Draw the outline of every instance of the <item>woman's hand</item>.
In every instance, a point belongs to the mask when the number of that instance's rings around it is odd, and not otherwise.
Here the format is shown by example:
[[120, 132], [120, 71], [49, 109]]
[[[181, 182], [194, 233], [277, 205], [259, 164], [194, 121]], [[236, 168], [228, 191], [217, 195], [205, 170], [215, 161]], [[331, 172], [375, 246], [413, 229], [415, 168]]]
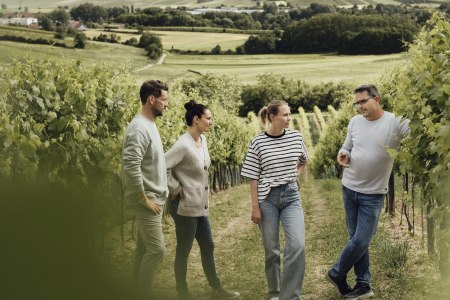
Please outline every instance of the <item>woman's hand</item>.
[[261, 222], [261, 211], [259, 205], [258, 206], [254, 206], [252, 207], [251, 220], [254, 224], [260, 224]]

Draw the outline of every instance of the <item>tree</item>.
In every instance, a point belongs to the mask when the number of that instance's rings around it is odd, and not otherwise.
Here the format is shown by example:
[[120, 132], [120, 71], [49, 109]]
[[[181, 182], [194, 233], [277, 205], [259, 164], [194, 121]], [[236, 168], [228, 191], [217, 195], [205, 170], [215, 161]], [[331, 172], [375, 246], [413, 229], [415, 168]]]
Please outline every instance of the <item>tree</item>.
[[139, 42], [137, 46], [146, 50], [147, 56], [148, 56], [152, 59], [157, 59], [162, 55], [163, 47], [161, 41], [161, 39], [157, 36], [153, 34], [149, 33], [145, 33], [141, 35]]
[[221, 52], [221, 48], [220, 45], [217, 45], [211, 49], [211, 54], [216, 54], [214, 55], [221, 54], [222, 50]]
[[54, 38], [61, 39], [65, 39], [67, 30], [66, 30], [65, 26], [61, 25], [58, 25], [55, 30], [56, 32], [54, 36], [56, 37]]
[[106, 8], [88, 3], [86, 3], [75, 7], [70, 10], [70, 14], [73, 18], [77, 20], [81, 20], [86, 22], [89, 21], [101, 23], [102, 22], [106, 19], [108, 18], [108, 12]]
[[1, 9], [7, 10], [5, 9], [7, 9], [7, 5], [5, 4], [1, 4]]
[[74, 38], [74, 46], [75, 48], [84, 49], [86, 45], [87, 38], [86, 34], [82, 32], [77, 32]]
[[50, 18], [49, 18], [47, 14], [41, 14], [38, 18], [38, 23], [43, 29], [47, 31], [51, 31], [52, 29], [52, 22]]
[[271, 14], [276, 15], [278, 11], [278, 8], [276, 3], [270, 2], [264, 2], [263, 7], [264, 13], [267, 14]]
[[58, 8], [49, 13], [48, 17], [55, 23], [66, 24], [67, 24], [70, 18], [70, 16], [66, 11], [64, 8]]
[[156, 35], [149, 33], [146, 33], [142, 34], [139, 40], [138, 47], [146, 49], [149, 45], [154, 44], [158, 46], [158, 48], [163, 48], [161, 41], [161, 39]]
[[275, 53], [276, 51], [276, 39], [274, 36], [270, 35], [271, 36], [250, 36], [248, 40], [244, 43], [243, 47], [245, 51], [245, 53], [250, 54], [264, 54]]
[[162, 54], [162, 48], [158, 47], [158, 45], [156, 44], [150, 44], [145, 49], [146, 52], [148, 57], [149, 57], [152, 59], [156, 60], [160, 58]]

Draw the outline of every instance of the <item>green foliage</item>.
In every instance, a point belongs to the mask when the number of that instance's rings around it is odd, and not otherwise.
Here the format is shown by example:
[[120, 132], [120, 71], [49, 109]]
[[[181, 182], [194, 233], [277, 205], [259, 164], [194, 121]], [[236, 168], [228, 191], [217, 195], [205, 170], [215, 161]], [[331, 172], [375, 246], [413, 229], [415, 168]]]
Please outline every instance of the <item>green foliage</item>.
[[[346, 136], [347, 128], [349, 121], [355, 112], [349, 100], [339, 111], [335, 119], [328, 123], [327, 128], [320, 138], [318, 143], [315, 148], [314, 157], [310, 165], [310, 168], [315, 178], [325, 178], [336, 177], [341, 174], [340, 168], [336, 161], [336, 156], [344, 141]], [[351, 94], [349, 93], [346, 98], [351, 100]]]
[[66, 11], [64, 8], [60, 7], [60, 8], [54, 10], [48, 14], [48, 18], [54, 22], [54, 23], [61, 24], [67, 24], [70, 18], [70, 15]]
[[164, 117], [158, 120], [161, 129], [160, 132], [164, 147], [167, 150], [185, 130], [184, 119], [185, 110], [183, 106], [187, 101], [192, 99], [208, 106], [212, 113], [213, 125], [211, 132], [207, 133], [209, 152], [210, 152], [213, 168], [226, 164], [235, 165], [241, 165], [251, 139], [256, 133], [252, 127], [245, 126], [245, 122], [237, 116], [238, 109], [240, 105], [240, 100], [239, 98], [241, 86], [234, 78], [227, 76], [222, 76], [211, 74], [206, 74], [195, 80], [183, 80], [177, 83], [171, 91], [171, 96], [169, 105], [169, 109], [165, 112]]
[[102, 34], [102, 33], [98, 36], [93, 38], [94, 41], [106, 42], [113, 43], [119, 43], [121, 38], [120, 37], [120, 36], [115, 33], [111, 33], [109, 36], [106, 34]]
[[163, 47], [161, 41], [161, 39], [156, 35], [147, 32], [141, 35], [139, 42], [137, 46], [145, 49], [147, 53], [147, 57], [148, 56], [152, 59], [157, 59], [162, 55]]
[[450, 208], [450, 184], [450, 154], [449, 150], [450, 142], [450, 24], [443, 16], [436, 13], [422, 30], [417, 39], [410, 47], [408, 62], [397, 68], [390, 76], [386, 76], [383, 80], [383, 88], [389, 92], [386, 96], [389, 100], [396, 113], [409, 119], [411, 131], [410, 136], [400, 148], [397, 156], [400, 161], [400, 168], [402, 173], [406, 172], [412, 174], [419, 185], [424, 197], [424, 204], [433, 209], [429, 217], [436, 220], [437, 225], [443, 230], [441, 242], [446, 243], [447, 254], [449, 247], [450, 233], [448, 229], [448, 219]]
[[312, 111], [314, 106], [318, 106], [320, 110], [325, 110], [329, 104], [338, 109], [350, 89], [349, 85], [344, 83], [323, 83], [318, 85], [312, 86], [300, 80], [288, 80], [281, 76], [273, 74], [264, 74], [258, 76], [258, 84], [245, 86], [242, 91], [241, 97], [244, 101], [240, 111], [240, 116], [245, 116], [248, 112], [252, 111], [256, 113], [271, 100], [277, 99], [286, 101], [294, 112], [297, 108], [302, 107], [307, 111]]
[[450, 176], [448, 171], [450, 160], [448, 149], [450, 145], [450, 126], [449, 122], [450, 104], [448, 100], [450, 96], [450, 66], [449, 62], [450, 52], [450, 23], [441, 17], [434, 15], [432, 19], [422, 31], [409, 52], [409, 62], [396, 69], [392, 76], [383, 80], [383, 87], [390, 93], [386, 95], [393, 104], [394, 110], [399, 114], [411, 120], [411, 136], [400, 150], [399, 156], [403, 162], [401, 166], [403, 171], [419, 175], [425, 195], [434, 197], [443, 201], [450, 192], [449, 188]]
[[52, 21], [49, 17], [48, 14], [41, 14], [38, 18], [38, 22], [41, 27], [45, 30], [50, 31], [52, 30]]
[[222, 53], [222, 51], [220, 45], [217, 45], [211, 49], [211, 54], [213, 54], [217, 55]]
[[314, 106], [314, 112], [317, 118], [318, 122], [320, 126], [321, 133], [323, 133], [325, 131], [327, 127], [327, 123], [326, 123], [321, 110], [316, 106]]
[[348, 54], [371, 54], [392, 53], [404, 51], [403, 43], [412, 41], [416, 32], [418, 31], [418, 27], [412, 19], [402, 16], [394, 16], [370, 15], [361, 16], [334, 14], [321, 14], [306, 20], [299, 21], [287, 27], [283, 34], [278, 51], [290, 53], [331, 52], [336, 52]]
[[[94, 5], [91, 3], [84, 3], [84, 4], [74, 7], [70, 10], [70, 14], [72, 18], [86, 22], [90, 21], [92, 22], [96, 22], [102, 24], [104, 20], [108, 17], [108, 11], [105, 7], [96, 5]], [[123, 13], [124, 11], [119, 9], [119, 11]]]
[[376, 244], [377, 251], [379, 254], [380, 259], [378, 261], [380, 268], [384, 270], [385, 274], [389, 277], [394, 278], [400, 276], [404, 273], [407, 266], [409, 245], [408, 240], [406, 240], [403, 242], [392, 242], [386, 239], [383, 239]]
[[0, 155], [0, 177], [26, 178], [31, 180], [37, 176], [42, 180], [63, 181], [69, 176], [87, 184], [89, 175], [94, 174], [116, 178], [119, 173], [121, 136], [127, 122], [136, 111], [138, 102], [135, 87], [125, 69], [115, 69], [104, 66], [85, 67], [79, 61], [67, 60], [57, 63], [46, 60], [30, 60], [24, 62], [16, 61], [0, 73], [1, 80], [0, 99]]
[[264, 54], [275, 53], [276, 51], [276, 47], [277, 39], [275, 36], [271, 35], [265, 35], [261, 36], [257, 35], [251, 35], [248, 40], [244, 43], [243, 48], [246, 54]]
[[314, 149], [311, 135], [311, 131], [307, 115], [303, 107], [300, 107], [298, 111], [299, 111], [300, 116], [301, 120], [301, 124], [300, 125], [302, 129], [301, 132], [304, 139], [305, 144], [307, 148], [309, 156], [309, 161], [313, 161], [312, 160], [314, 156]]
[[74, 40], [74, 47], [77, 48], [84, 49], [86, 45], [87, 37], [85, 33], [81, 32], [77, 32], [75, 35]]

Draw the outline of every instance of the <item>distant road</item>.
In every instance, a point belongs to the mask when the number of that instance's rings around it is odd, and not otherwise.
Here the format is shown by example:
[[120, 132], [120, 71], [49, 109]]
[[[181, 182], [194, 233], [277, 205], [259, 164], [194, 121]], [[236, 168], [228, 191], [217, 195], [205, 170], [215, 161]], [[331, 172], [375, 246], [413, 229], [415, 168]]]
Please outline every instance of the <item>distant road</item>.
[[156, 63], [157, 64], [149, 64], [141, 68], [134, 71], [134, 73], [137, 73], [150, 68], [154, 67], [154, 65], [158, 65], [163, 64], [165, 59], [167, 55], [166, 53], [163, 53], [160, 58]]

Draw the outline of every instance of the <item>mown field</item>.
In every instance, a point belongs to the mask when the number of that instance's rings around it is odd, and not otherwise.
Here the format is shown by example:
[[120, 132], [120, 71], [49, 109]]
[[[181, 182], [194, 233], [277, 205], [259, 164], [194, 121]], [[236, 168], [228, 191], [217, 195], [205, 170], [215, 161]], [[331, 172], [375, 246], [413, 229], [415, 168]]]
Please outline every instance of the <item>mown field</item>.
[[19, 58], [28, 56], [38, 58], [49, 57], [56, 60], [62, 57], [78, 59], [87, 64], [95, 64], [104, 63], [113, 66], [127, 64], [134, 71], [134, 75], [139, 82], [149, 78], [159, 78], [170, 82], [179, 78], [196, 76], [208, 72], [234, 76], [244, 83], [255, 83], [258, 75], [266, 73], [279, 74], [290, 79], [300, 79], [313, 84], [332, 81], [345, 81], [355, 83], [374, 81], [388, 67], [402, 62], [403, 54], [346, 56], [324, 54], [290, 55], [275, 54], [271, 55], [182, 55], [168, 54], [163, 64], [135, 72], [153, 62], [145, 56], [145, 51], [139, 48], [117, 44], [94, 42], [89, 42], [87, 49], [68, 49], [39, 45], [0, 41], [0, 54], [2, 58], [0, 65], [5, 65], [15, 57]]
[[397, 54], [376, 56], [372, 55], [350, 56], [344, 56], [324, 54], [292, 55], [285, 55], [274, 54], [270, 55], [222, 55], [218, 56], [208, 55], [168, 55], [164, 64], [144, 71], [137, 75], [141, 77], [156, 76], [172, 79], [187, 76], [194, 76], [199, 73], [203, 74], [209, 72], [235, 76], [243, 83], [256, 83], [258, 74], [271, 73], [278, 74], [290, 79], [300, 79], [313, 84], [332, 81], [344, 81], [356, 83], [373, 81], [384, 72], [385, 68], [401, 62], [403, 54]]
[[[170, 50], [171, 48], [182, 50], [210, 50], [217, 45], [221, 46], [222, 50], [229, 50], [227, 49], [235, 50], [236, 47], [241, 45], [248, 39], [249, 35], [245, 34], [215, 33], [202, 32], [162, 31], [152, 31], [150, 33], [155, 34], [161, 38], [164, 49]], [[133, 32], [128, 33], [120, 32], [111, 32], [100, 30], [92, 29], [85, 32], [88, 37], [92, 38], [97, 37], [101, 34], [105, 34], [109, 35], [113, 33], [120, 37], [122, 43], [133, 37], [139, 39], [140, 35]]]

